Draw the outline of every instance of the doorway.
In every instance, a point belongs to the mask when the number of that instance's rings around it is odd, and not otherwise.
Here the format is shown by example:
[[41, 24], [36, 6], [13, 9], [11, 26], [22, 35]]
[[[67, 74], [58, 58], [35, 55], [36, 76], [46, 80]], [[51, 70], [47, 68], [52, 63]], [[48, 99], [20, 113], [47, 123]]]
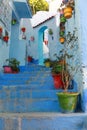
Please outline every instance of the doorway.
[[48, 40], [47, 36], [48, 38], [47, 34], [48, 36], [47, 31], [48, 31], [47, 26], [43, 26], [42, 29], [41, 27], [38, 33], [38, 55], [39, 61], [39, 65], [44, 65], [44, 59], [50, 58], [49, 57], [49, 49], [48, 44]]

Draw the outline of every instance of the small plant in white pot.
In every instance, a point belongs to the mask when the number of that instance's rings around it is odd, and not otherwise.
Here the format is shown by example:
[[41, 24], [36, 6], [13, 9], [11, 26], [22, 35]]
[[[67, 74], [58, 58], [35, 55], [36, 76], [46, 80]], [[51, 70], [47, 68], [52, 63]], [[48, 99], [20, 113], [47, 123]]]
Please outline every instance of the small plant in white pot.
[[[64, 91], [62, 92], [57, 93], [58, 98], [59, 102], [62, 112], [74, 112], [76, 108], [78, 96], [79, 94], [79, 92], [70, 92], [69, 93], [68, 88], [71, 82], [77, 73], [80, 69], [80, 63], [78, 68], [78, 66], [73, 66], [73, 65], [71, 62], [70, 65], [68, 61], [66, 64], [64, 64], [64, 66], [61, 72], [62, 79]], [[73, 32], [74, 33], [68, 32], [66, 35], [66, 40], [64, 44], [64, 50], [63, 48], [64, 53], [64, 57], [65, 61], [73, 60], [74, 55], [75, 57], [75, 53], [77, 50], [76, 48], [72, 54], [70, 53], [69, 55], [69, 51], [72, 51], [76, 46], [78, 49], [78, 41], [77, 43], [78, 39], [77, 34], [76, 35], [77, 29], [75, 28]], [[66, 50], [69, 49], [71, 50]]]

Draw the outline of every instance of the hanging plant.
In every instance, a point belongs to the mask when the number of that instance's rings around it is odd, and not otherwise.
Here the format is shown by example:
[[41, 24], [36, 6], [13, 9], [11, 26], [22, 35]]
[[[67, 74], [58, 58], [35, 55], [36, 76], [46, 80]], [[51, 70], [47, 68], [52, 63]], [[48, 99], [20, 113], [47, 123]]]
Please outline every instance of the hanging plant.
[[15, 20], [17, 19], [12, 19], [11, 24], [14, 25], [15, 25], [17, 21]]
[[4, 36], [3, 39], [5, 42], [8, 42], [9, 38], [9, 36]]
[[67, 22], [66, 21], [66, 18], [63, 16], [60, 17], [60, 22], [63, 23]]
[[48, 30], [49, 34], [49, 35], [53, 35], [53, 30], [51, 28]]
[[65, 33], [64, 31], [60, 31], [59, 34], [59, 35], [63, 37]]

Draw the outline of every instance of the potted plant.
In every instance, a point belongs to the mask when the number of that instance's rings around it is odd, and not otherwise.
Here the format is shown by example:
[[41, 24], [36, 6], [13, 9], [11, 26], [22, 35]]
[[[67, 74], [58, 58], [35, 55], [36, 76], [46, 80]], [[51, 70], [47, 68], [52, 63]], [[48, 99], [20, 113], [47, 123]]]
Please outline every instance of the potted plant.
[[53, 30], [50, 28], [48, 31], [49, 35], [51, 35], [53, 41], [54, 38], [53, 35]]
[[51, 67], [51, 60], [49, 58], [45, 58], [47, 59], [44, 59], [44, 63], [46, 67]]
[[49, 35], [53, 35], [53, 30], [51, 28], [48, 30], [49, 34]]
[[[73, 51], [74, 55], [72, 54], [73, 55], [69, 54], [68, 50], [67, 52], [67, 48], [68, 46], [71, 50], [76, 46], [78, 47], [77, 43], [76, 45], [78, 38], [76, 35], [76, 27], [75, 30], [72, 32], [74, 33], [68, 32], [66, 36], [66, 40], [64, 44], [64, 59], [67, 60], [68, 63], [64, 64], [64, 67], [62, 67], [61, 75], [63, 84], [63, 87], [64, 91], [62, 92], [57, 93], [58, 98], [59, 102], [62, 112], [74, 112], [76, 108], [77, 100], [79, 93], [77, 92], [70, 92], [69, 93], [68, 88], [70, 84], [71, 80], [73, 80], [73, 79], [79, 70], [77, 70], [81, 67], [71, 66], [73, 65], [69, 64], [68, 60], [69, 61], [75, 54]], [[76, 50], [77, 52], [77, 49]]]
[[27, 60], [29, 61], [27, 62], [32, 62], [33, 59], [32, 56], [28, 56]]
[[[9, 58], [11, 59], [6, 59], [7, 65], [3, 66], [4, 68], [4, 72], [7, 73], [17, 73], [21, 70], [19, 70], [19, 66], [20, 62], [15, 58]], [[7, 68], [7, 69], [6, 70], [6, 68]]]
[[16, 19], [12, 19], [11, 24], [14, 25], [18, 22], [17, 21]]
[[54, 54], [54, 56], [56, 56], [56, 60], [54, 61], [52, 61], [51, 65], [52, 69], [51, 70], [54, 83], [54, 87], [57, 89], [63, 88], [63, 84], [62, 79], [61, 72], [64, 66], [65, 62], [63, 59], [63, 56], [61, 50], [59, 56], [57, 56], [57, 54]]

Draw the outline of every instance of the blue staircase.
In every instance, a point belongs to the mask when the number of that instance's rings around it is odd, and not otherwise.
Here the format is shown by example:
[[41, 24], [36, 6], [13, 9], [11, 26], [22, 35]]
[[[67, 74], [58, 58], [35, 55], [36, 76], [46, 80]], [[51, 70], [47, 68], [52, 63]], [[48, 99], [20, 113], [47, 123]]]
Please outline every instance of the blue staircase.
[[53, 81], [51, 74], [51, 69], [46, 67], [33, 64], [29, 64], [28, 66], [24, 67], [20, 67], [20, 73], [16, 74], [2, 74], [0, 80], [0, 99], [2, 102], [0, 105], [0, 112], [25, 112], [23, 113], [30, 112], [59, 112], [60, 110], [58, 103], [57, 97], [56, 94], [59, 90], [55, 90], [54, 88]]
[[62, 114], [61, 115], [59, 106], [58, 101], [56, 94], [58, 92], [62, 90], [57, 90], [54, 88], [53, 79], [51, 75], [51, 69], [49, 68], [31, 63], [29, 63], [29, 65], [20, 67], [20, 73], [16, 74], [9, 74], [1, 73], [0, 76], [0, 130], [71, 130], [87, 130], [86, 119], [87, 121], [87, 115], [83, 113], [64, 114]]

